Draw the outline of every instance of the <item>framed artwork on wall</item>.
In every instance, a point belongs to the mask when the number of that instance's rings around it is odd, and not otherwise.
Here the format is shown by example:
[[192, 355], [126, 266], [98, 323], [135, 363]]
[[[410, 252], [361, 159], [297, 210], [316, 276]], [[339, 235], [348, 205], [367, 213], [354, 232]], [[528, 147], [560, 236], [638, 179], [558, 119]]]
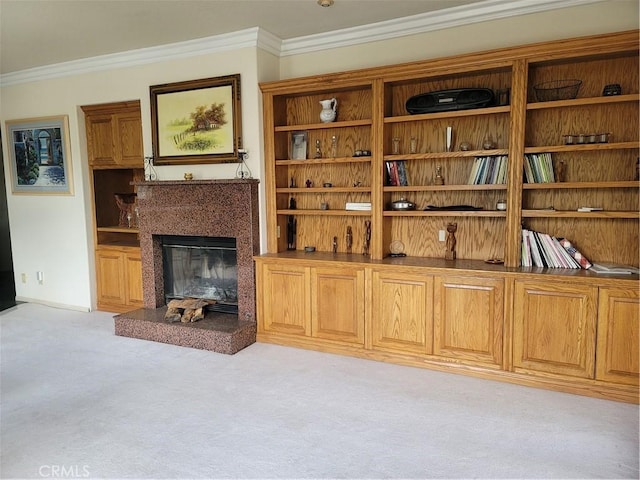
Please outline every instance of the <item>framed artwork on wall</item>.
[[150, 91], [153, 151], [154, 163], [160, 165], [197, 164], [206, 163], [234, 163], [239, 161], [239, 150], [242, 146], [241, 108], [240, 93], [240, 74], [151, 86]]
[[6, 121], [7, 137], [12, 190], [13, 194], [73, 195], [72, 170], [69, 141], [68, 115], [45, 117]]

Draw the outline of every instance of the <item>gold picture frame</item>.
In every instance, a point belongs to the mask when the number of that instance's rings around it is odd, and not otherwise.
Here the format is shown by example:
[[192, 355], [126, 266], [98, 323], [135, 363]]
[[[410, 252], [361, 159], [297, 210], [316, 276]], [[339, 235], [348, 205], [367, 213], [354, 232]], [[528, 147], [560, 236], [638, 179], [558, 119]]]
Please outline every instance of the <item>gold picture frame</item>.
[[165, 165], [213, 163], [234, 163], [239, 161], [239, 151], [242, 147], [241, 104], [240, 95], [240, 74], [226, 76], [150, 86], [152, 134], [154, 165]]

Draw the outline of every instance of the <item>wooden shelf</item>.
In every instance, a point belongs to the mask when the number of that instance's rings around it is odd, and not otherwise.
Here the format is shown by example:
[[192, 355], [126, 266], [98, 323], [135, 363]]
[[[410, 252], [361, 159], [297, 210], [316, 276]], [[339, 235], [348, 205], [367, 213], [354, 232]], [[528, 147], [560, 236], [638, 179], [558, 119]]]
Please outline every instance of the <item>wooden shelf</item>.
[[413, 186], [383, 186], [383, 192], [401, 192], [434, 191], [473, 191], [502, 190], [507, 190], [507, 184], [486, 184], [474, 185], [461, 184], [459, 185], [435, 185]]
[[560, 210], [522, 210], [522, 217], [529, 218], [588, 218], [611, 219], [640, 219], [640, 211], [606, 211], [584, 212], [579, 212], [572, 210], [568, 211]]
[[308, 188], [300, 187], [291, 188], [290, 186], [286, 188], [276, 188], [276, 193], [350, 193], [354, 192], [371, 193], [371, 187], [312, 187]]
[[293, 215], [297, 216], [301, 215], [316, 216], [370, 216], [372, 211], [346, 210], [341, 210], [335, 209], [331, 210], [309, 209], [295, 209], [293, 210], [277, 210], [277, 215]]
[[124, 233], [131, 234], [138, 234], [139, 230], [136, 228], [131, 228], [115, 226], [110, 226], [108, 227], [98, 227], [97, 226], [96, 231], [101, 232]]
[[579, 98], [568, 100], [562, 100], [547, 102], [543, 102], [527, 103], [527, 110], [534, 110], [554, 108], [559, 108], [574, 107], [596, 105], [602, 105], [629, 102], [640, 102], [640, 94], [628, 94], [626, 95], [620, 95], [596, 97]]
[[636, 149], [640, 148], [640, 142], [633, 142], [598, 143], [590, 144], [555, 145], [544, 146], [525, 147], [524, 152], [527, 153], [544, 153], [567, 152], [601, 151], [604, 150], [615, 150]]
[[506, 218], [506, 212], [504, 211], [481, 210], [465, 211], [447, 210], [427, 211], [423, 210], [405, 211], [397, 211], [386, 210], [382, 213], [386, 217], [485, 217]]
[[384, 161], [401, 160], [415, 160], [438, 159], [452, 159], [474, 157], [482, 157], [491, 156], [508, 155], [508, 149], [494, 149], [490, 150], [484, 150], [462, 151], [424, 153], [389, 155], [384, 155]]
[[275, 165], [278, 166], [303, 165], [318, 164], [318, 165], [325, 164], [354, 163], [366, 163], [371, 162], [371, 156], [365, 157], [345, 157], [325, 158], [315, 159], [293, 160], [275, 160]]
[[325, 123], [318, 123], [299, 125], [293, 125], [277, 126], [274, 128], [275, 132], [286, 132], [304, 130], [314, 130], [338, 128], [368, 126], [372, 125], [372, 119], [366, 119], [364, 120], [360, 120], [340, 121]]
[[529, 183], [523, 184], [523, 189], [528, 190], [569, 189], [589, 189], [612, 188], [640, 188], [640, 181], [608, 181], [606, 182], [567, 182], [545, 183]]
[[510, 105], [491, 107], [461, 110], [456, 110], [444, 112], [438, 112], [422, 114], [408, 115], [389, 117], [384, 117], [384, 123], [394, 123], [411, 122], [429, 120], [455, 118], [483, 115], [502, 114], [510, 112]]

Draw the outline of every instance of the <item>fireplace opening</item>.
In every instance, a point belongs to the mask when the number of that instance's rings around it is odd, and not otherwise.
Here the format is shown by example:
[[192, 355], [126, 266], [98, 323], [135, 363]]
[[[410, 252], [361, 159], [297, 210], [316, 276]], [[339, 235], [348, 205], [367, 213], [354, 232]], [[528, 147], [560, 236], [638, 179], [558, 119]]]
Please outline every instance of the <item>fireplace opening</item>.
[[225, 237], [163, 236], [161, 236], [165, 298], [167, 305], [171, 299], [194, 298], [199, 298], [216, 301], [207, 310], [228, 313], [238, 313], [238, 285], [236, 239]]

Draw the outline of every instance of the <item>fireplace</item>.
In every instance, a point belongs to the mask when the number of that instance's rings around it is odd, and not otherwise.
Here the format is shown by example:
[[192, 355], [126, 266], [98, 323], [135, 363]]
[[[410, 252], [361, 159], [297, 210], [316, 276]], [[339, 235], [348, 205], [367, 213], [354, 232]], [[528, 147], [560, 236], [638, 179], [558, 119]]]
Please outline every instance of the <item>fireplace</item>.
[[[258, 181], [253, 179], [229, 179], [220, 180], [160, 181], [136, 182], [142, 264], [144, 308], [116, 316], [116, 334], [126, 336], [228, 353], [234, 353], [256, 341], [256, 300], [253, 256], [259, 254]], [[187, 296], [216, 300], [214, 308], [207, 312], [204, 320], [192, 323], [172, 323], [163, 319], [169, 299]]]
[[236, 239], [228, 237], [199, 237], [164, 235], [159, 238], [162, 245], [165, 300], [167, 304], [173, 299], [198, 298], [213, 301], [207, 310], [238, 314], [238, 296]]

